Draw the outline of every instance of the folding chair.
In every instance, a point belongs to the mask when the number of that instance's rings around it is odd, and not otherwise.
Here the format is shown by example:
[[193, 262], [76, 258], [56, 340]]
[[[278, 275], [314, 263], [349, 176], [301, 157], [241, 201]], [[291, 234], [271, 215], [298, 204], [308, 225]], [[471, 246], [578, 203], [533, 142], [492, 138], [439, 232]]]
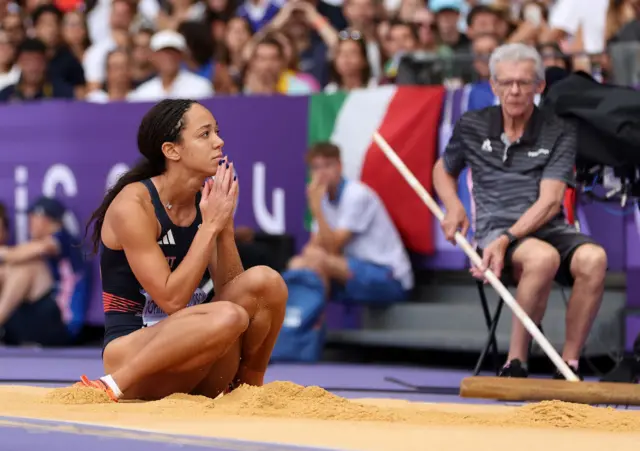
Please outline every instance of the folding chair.
[[[500, 297], [492, 316], [488, 303], [483, 281], [476, 281], [477, 288], [481, 303], [483, 314], [488, 331], [488, 335], [484, 346], [474, 369], [473, 375], [477, 376], [485, 362], [488, 354], [491, 353], [495, 372], [498, 374], [501, 368], [499, 352], [495, 335], [501, 316], [504, 305], [504, 300]], [[579, 224], [576, 216], [577, 194], [575, 188], [568, 188], [565, 194], [564, 205], [566, 213], [567, 222], [574, 225], [579, 231]], [[510, 275], [505, 275], [500, 279], [507, 288], [517, 285]], [[530, 354], [532, 344], [530, 342], [529, 349]], [[544, 333], [540, 324], [538, 328]]]

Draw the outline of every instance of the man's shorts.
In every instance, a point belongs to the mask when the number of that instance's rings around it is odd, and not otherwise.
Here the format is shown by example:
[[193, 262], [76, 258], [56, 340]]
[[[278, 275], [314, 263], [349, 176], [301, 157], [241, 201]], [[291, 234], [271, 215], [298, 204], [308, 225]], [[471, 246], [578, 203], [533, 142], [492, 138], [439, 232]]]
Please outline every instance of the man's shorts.
[[381, 305], [404, 301], [408, 299], [408, 293], [399, 281], [394, 278], [391, 268], [349, 257], [347, 260], [352, 276], [344, 285], [334, 285], [332, 291], [332, 296], [335, 300], [348, 303], [373, 304]]
[[[590, 237], [579, 232], [570, 226], [564, 227], [544, 227], [533, 234], [518, 240], [508, 247], [505, 256], [503, 274], [512, 279], [514, 266], [512, 261], [513, 255], [518, 246], [529, 238], [536, 238], [549, 244], [557, 250], [560, 256], [560, 265], [555, 277], [555, 281], [562, 286], [567, 287], [572, 287], [574, 280], [570, 270], [572, 258], [575, 252], [579, 247], [585, 244], [589, 244], [600, 245]], [[477, 251], [482, 257], [482, 248]]]
[[4, 326], [4, 337], [0, 329], [0, 340], [10, 345], [38, 344], [42, 346], [64, 346], [70, 344], [70, 334], [62, 319], [61, 313], [55, 299], [55, 292], [53, 291], [34, 302], [24, 301], [16, 310]]

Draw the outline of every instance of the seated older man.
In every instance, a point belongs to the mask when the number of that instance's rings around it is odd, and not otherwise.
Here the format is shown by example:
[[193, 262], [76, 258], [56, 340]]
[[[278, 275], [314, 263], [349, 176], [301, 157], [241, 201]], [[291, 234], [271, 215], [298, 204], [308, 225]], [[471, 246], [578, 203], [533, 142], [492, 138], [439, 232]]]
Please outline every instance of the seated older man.
[[89, 276], [78, 241], [63, 228], [62, 220], [65, 209], [57, 200], [42, 197], [32, 205], [29, 211], [30, 241], [13, 247], [0, 246], [0, 264], [5, 267], [5, 279], [0, 289], [0, 340], [11, 345], [36, 344], [44, 346], [58, 346], [71, 344], [83, 326], [88, 296]]
[[[521, 44], [509, 44], [497, 48], [490, 57], [491, 85], [501, 104], [464, 114], [457, 124], [444, 154], [434, 167], [434, 182], [436, 190], [446, 209], [442, 227], [447, 238], [453, 240], [455, 232], [460, 229], [465, 232], [469, 225], [465, 211], [457, 195], [457, 176], [466, 165], [471, 168], [476, 215], [476, 240], [485, 265], [499, 276], [506, 270], [517, 282], [517, 300], [534, 322], [539, 324], [543, 317], [554, 279], [566, 286], [573, 286], [566, 317], [566, 338], [562, 357], [579, 377], [579, 357], [601, 302], [608, 257], [602, 247], [566, 223], [562, 207], [566, 187], [573, 184], [577, 140], [575, 124], [542, 112], [534, 105], [534, 96], [544, 91], [544, 67], [540, 56], [534, 48]], [[524, 377], [528, 375], [526, 364], [531, 337], [518, 319], [514, 318], [508, 360], [500, 375], [507, 377]], [[482, 277], [482, 268], [474, 268], [474, 276]]]

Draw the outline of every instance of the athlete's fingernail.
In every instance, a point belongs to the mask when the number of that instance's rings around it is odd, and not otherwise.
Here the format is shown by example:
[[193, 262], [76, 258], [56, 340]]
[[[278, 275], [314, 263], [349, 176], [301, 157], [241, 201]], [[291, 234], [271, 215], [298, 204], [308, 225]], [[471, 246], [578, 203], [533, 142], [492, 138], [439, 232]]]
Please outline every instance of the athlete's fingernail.
[[227, 162], [226, 166], [227, 170], [229, 168], [229, 164]]
[[224, 163], [224, 159], [222, 159], [219, 161], [219, 165], [225, 164]]
[[238, 176], [234, 176], [233, 180], [236, 181], [237, 177]]

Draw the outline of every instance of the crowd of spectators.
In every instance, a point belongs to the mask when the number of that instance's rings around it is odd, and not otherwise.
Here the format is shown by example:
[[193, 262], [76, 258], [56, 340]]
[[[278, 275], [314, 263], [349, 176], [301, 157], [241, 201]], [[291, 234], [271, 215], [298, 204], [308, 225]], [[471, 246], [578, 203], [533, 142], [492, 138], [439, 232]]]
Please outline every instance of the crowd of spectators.
[[204, 98], [224, 94], [304, 94], [370, 87], [394, 82], [401, 55], [423, 51], [444, 57], [467, 56], [474, 81], [488, 79], [487, 60], [492, 50], [502, 42], [523, 42], [538, 46], [547, 64], [594, 70], [606, 78], [609, 66], [605, 51], [611, 42], [638, 39], [639, 0], [347, 0], [86, 0], [0, 0], [0, 103], [51, 98], [72, 98], [94, 102], [121, 101], [155, 101], [168, 97]]

